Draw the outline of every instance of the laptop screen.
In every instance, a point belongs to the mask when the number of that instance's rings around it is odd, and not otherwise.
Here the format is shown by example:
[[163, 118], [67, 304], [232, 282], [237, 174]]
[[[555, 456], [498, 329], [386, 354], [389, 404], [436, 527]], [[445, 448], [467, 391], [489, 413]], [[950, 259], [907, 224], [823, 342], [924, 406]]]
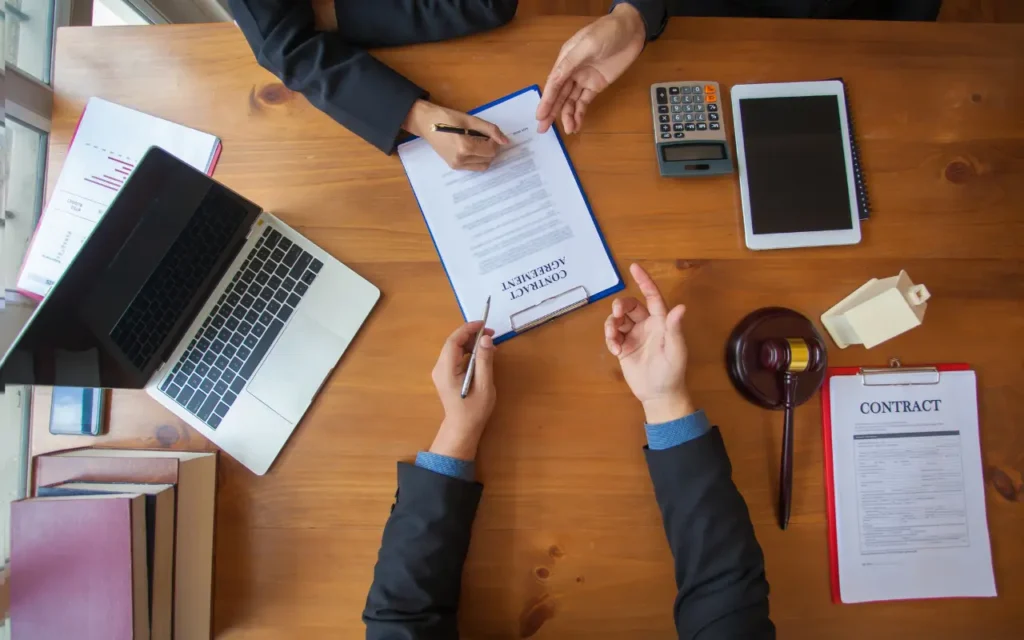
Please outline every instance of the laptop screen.
[[[157, 147], [147, 152], [65, 272], [48, 293], [16, 340], [13, 332], [0, 331], [0, 336], [13, 344], [0, 344], [6, 355], [0, 363], [1, 383], [93, 387], [141, 388], [168, 356], [241, 246], [261, 209]], [[0, 310], [0, 326], [18, 320]]]

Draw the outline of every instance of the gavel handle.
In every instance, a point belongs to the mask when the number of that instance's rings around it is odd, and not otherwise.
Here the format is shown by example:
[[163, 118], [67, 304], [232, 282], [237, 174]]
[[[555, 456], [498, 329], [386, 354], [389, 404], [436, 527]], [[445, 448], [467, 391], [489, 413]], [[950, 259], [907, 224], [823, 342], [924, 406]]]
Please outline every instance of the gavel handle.
[[797, 381], [797, 377], [791, 373], [786, 372], [783, 379], [784, 389], [784, 422], [783, 445], [780, 466], [778, 517], [779, 526], [783, 531], [787, 528], [790, 517], [792, 496], [793, 458], [793, 418]]

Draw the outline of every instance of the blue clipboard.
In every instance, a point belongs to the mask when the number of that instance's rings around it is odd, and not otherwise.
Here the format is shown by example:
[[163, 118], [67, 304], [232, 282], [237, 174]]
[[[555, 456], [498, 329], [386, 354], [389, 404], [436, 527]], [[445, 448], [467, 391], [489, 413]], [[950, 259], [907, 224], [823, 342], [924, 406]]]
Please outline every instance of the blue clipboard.
[[[566, 150], [564, 142], [553, 124], [552, 129], [574, 178], [576, 185], [585, 204], [613, 271], [618, 280], [610, 287], [602, 291], [592, 294], [587, 293], [585, 300], [574, 302], [525, 325], [518, 330], [514, 329], [500, 336], [495, 336], [494, 343], [499, 344], [569, 312], [602, 299], [624, 289], [625, 285], [603, 233], [594, 215], [592, 207], [580, 182], [578, 174]], [[468, 114], [473, 115], [525, 93], [532, 91], [540, 93], [539, 85], [534, 84], [471, 110]], [[417, 202], [433, 244], [453, 292], [455, 289], [446, 265], [439, 249], [433, 232], [410, 182], [410, 187]], [[464, 319], [468, 321], [468, 316], [456, 294], [455, 298]], [[547, 303], [554, 298], [548, 298], [535, 305], [528, 307], [514, 315]], [[568, 294], [570, 290], [559, 295]]]

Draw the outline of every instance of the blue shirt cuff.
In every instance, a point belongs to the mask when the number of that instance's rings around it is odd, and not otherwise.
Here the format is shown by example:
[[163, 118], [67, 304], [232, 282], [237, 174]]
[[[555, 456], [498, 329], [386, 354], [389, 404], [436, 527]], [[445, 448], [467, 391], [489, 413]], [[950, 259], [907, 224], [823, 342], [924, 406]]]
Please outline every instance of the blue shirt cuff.
[[654, 450], [664, 450], [684, 443], [702, 436], [710, 431], [710, 424], [702, 409], [694, 413], [670, 422], [645, 425], [649, 449]]
[[429, 470], [446, 476], [471, 482], [475, 479], [475, 461], [468, 461], [430, 452], [422, 451], [417, 454], [415, 466]]

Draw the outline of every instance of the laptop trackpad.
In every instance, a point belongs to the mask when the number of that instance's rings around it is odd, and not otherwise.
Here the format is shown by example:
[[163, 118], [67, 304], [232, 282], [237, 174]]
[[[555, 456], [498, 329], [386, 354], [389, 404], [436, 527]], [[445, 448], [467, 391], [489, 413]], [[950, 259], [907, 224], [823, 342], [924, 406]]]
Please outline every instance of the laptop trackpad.
[[249, 392], [291, 423], [297, 423], [302, 417], [322, 383], [337, 363], [346, 346], [343, 340], [300, 311], [295, 314], [277, 342], [272, 348], [248, 387]]

